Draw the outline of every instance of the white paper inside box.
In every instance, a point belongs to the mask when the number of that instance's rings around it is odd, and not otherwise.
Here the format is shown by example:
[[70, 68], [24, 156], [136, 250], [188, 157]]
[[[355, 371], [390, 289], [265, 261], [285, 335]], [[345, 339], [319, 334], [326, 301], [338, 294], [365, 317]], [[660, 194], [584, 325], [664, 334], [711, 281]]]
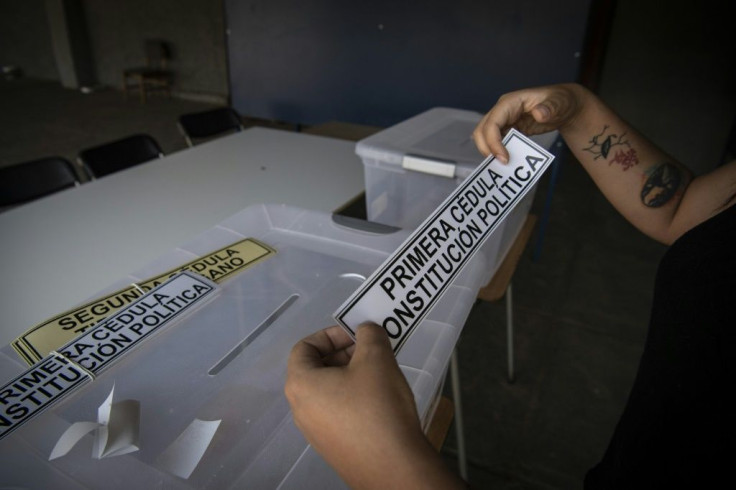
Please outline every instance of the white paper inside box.
[[[108, 370], [0, 441], [0, 455], [3, 461], [3, 483], [32, 488], [269, 488], [297, 486], [310, 482], [320, 489], [340, 479], [313, 453], [293, 423], [283, 391], [288, 353], [299, 339], [335, 322], [330, 316], [354, 289], [408, 236], [408, 231], [377, 232], [355, 227], [355, 223], [336, 223], [330, 215], [287, 207], [266, 205], [248, 208], [157, 261], [130, 274], [132, 278], [142, 280], [246, 238], [254, 238], [275, 249], [277, 254], [223, 281], [217, 297], [177, 323], [171, 323], [126, 354]], [[481, 258], [471, 261], [406, 344], [397, 357], [415, 395], [420, 415], [427, 411], [443, 375], [447, 362], [480, 286], [480, 271], [484, 266]], [[91, 457], [93, 433], [86, 436], [66, 455], [48, 462], [49, 455], [62, 434], [74, 422], [97, 420], [98, 408], [114, 388], [114, 400], [137, 400], [140, 404], [139, 450], [124, 455], [97, 459]], [[160, 464], [163, 452], [196, 420], [222, 422], [189, 478], [174, 475]], [[4, 382], [23, 371], [20, 364], [6, 357], [0, 364]], [[222, 365], [230, 350], [257, 331], [249, 345]]]

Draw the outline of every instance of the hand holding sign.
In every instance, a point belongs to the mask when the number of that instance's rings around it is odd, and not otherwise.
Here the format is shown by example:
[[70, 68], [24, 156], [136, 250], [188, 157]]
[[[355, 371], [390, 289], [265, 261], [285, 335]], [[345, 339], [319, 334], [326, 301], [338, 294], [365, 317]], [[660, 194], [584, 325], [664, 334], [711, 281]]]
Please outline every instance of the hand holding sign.
[[383, 326], [390, 338], [393, 350], [396, 354], [416, 327], [441, 297], [456, 276], [482, 244], [498, 227], [539, 179], [554, 157], [517, 131], [511, 130], [503, 141], [510, 155], [510, 162], [506, 165], [496, 162], [492, 156], [485, 160], [415, 231], [392, 256], [387, 259], [335, 313], [335, 318], [354, 338], [356, 326], [368, 320]]
[[508, 161], [509, 156], [501, 141], [501, 135], [513, 127], [530, 136], [561, 129], [572, 122], [585, 104], [587, 92], [576, 84], [561, 84], [520, 90], [503, 95], [489, 112], [482, 119], [472, 134], [477, 147], [483, 155], [493, 154], [504, 163]]
[[464, 484], [446, 467], [423, 435], [412, 392], [393, 355], [389, 340], [382, 329], [375, 325], [364, 325], [357, 332], [357, 341], [355, 345], [345, 331], [336, 326], [319, 331], [296, 344], [290, 354], [285, 392], [291, 406], [295, 422], [310, 443], [351, 487], [382, 488], [413, 482], [418, 487], [464, 488]]

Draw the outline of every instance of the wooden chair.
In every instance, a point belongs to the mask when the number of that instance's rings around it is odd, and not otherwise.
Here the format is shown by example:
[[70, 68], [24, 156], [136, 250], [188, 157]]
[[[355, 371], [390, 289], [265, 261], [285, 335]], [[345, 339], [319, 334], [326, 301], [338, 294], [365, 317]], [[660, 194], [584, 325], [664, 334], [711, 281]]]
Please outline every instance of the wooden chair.
[[154, 138], [145, 134], [138, 134], [84, 150], [79, 153], [78, 160], [92, 178], [98, 178], [164, 156], [163, 152]]
[[80, 184], [77, 174], [72, 163], [61, 157], [54, 156], [35, 160], [0, 168], [0, 206], [9, 206], [24, 203]]
[[145, 66], [126, 69], [123, 73], [123, 91], [127, 99], [128, 90], [137, 87], [139, 91], [141, 103], [145, 103], [148, 92], [157, 91], [164, 91], [169, 97], [173, 78], [173, 73], [167, 69], [167, 65], [171, 58], [171, 51], [168, 44], [160, 40], [148, 40], [145, 44]]

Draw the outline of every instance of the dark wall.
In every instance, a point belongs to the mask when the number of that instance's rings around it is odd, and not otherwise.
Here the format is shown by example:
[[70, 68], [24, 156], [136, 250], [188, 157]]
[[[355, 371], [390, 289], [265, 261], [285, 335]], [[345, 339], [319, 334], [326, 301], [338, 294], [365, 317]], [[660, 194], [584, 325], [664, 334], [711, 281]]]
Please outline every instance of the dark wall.
[[614, 109], [656, 143], [700, 174], [714, 167], [723, 155], [726, 139], [736, 114], [736, 37], [733, 26], [732, 2], [707, 0], [699, 3], [682, 0], [674, 0], [666, 3], [634, 0], [619, 0], [614, 20], [599, 93]]
[[347, 2], [339, 0], [226, 0], [232, 104], [243, 114], [307, 123], [337, 120], [386, 126], [434, 106], [448, 106], [486, 111], [502, 92], [523, 86], [573, 80], [577, 77], [589, 2], [585, 0], [548, 1], [524, 0], [506, 1], [448, 0]]
[[85, 0], [85, 6], [91, 42], [99, 82], [120, 88], [123, 69], [142, 65], [145, 58], [144, 43], [147, 38], [164, 39], [172, 45], [174, 58], [170, 65], [176, 75], [175, 90], [189, 94], [213, 95], [223, 99], [227, 96], [227, 87], [223, 13], [221, 0]]
[[59, 76], [54, 59], [48, 22], [44, 5], [44, 0], [25, 0], [21, 1], [6, 1], [0, 2], [0, 66], [15, 65], [21, 68], [26, 76], [43, 79], [59, 80]]

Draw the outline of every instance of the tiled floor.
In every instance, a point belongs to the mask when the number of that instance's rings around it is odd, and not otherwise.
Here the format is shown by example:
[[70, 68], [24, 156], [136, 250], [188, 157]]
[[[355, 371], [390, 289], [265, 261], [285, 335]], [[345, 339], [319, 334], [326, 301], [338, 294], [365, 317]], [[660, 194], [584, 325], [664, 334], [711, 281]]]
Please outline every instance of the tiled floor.
[[[585, 471], [601, 457], [623, 406], [637, 366], [646, 329], [655, 271], [664, 247], [645, 238], [624, 221], [600, 195], [588, 177], [572, 159], [565, 160], [553, 198], [551, 218], [539, 261], [533, 263], [528, 252], [523, 256], [514, 279], [517, 379], [512, 385], [505, 379], [505, 311], [503, 302], [495, 304], [477, 303], [471, 313], [458, 348], [461, 374], [470, 483], [477, 488], [518, 489], [558, 489], [580, 488]], [[167, 154], [186, 147], [174, 124], [179, 114], [208, 109], [209, 105], [173, 99], [154, 98], [142, 106], [136, 97], [126, 101], [120, 93], [112, 90], [86, 95], [63, 89], [51, 82], [18, 81], [0, 83], [0, 166], [48, 155], [61, 155], [73, 160], [80, 149], [141, 131], [155, 136]], [[443, 451], [450, 465], [455, 465], [455, 437], [450, 435]], [[534, 210], [539, 213], [548, 182], [542, 180]]]

